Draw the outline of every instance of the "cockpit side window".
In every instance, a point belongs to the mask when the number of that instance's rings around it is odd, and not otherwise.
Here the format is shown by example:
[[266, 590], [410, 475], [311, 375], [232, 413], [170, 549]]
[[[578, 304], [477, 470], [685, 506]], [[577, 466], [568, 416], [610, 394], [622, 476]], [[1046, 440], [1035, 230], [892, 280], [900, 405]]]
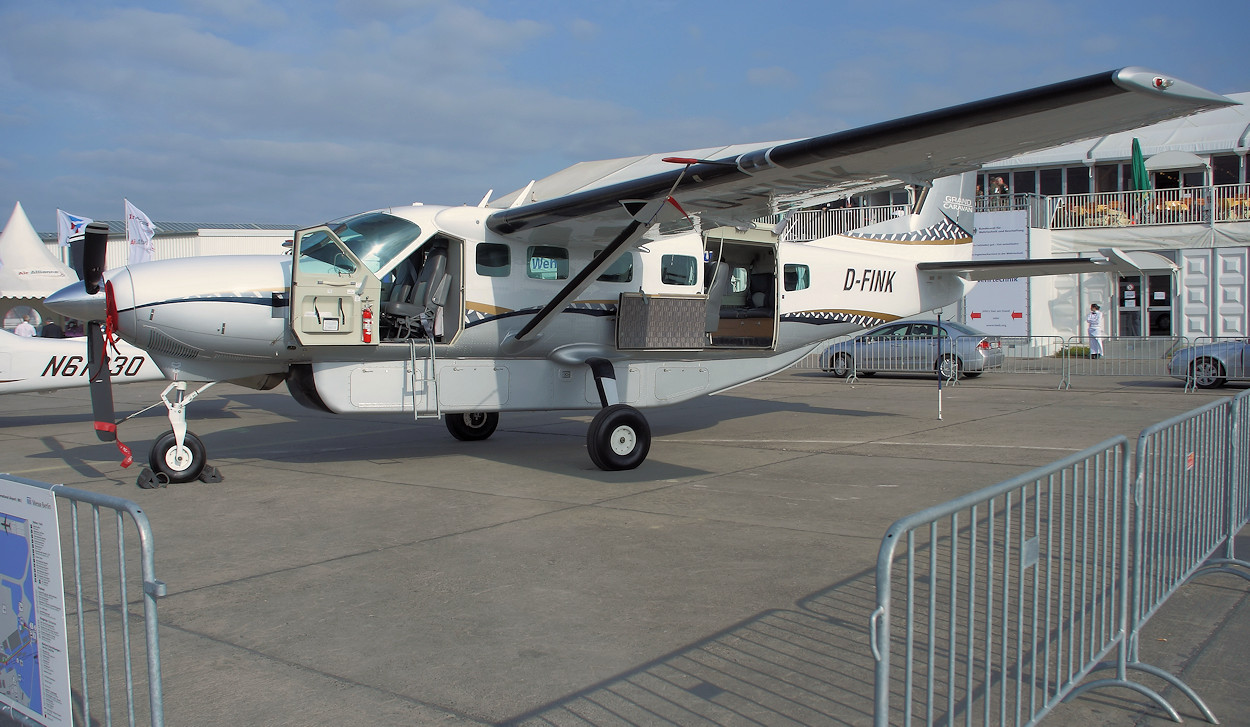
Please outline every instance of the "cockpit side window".
[[479, 243], [476, 247], [476, 271], [478, 275], [485, 277], [509, 277], [511, 264], [510, 249], [506, 244], [490, 243]]
[[371, 212], [331, 222], [329, 226], [345, 245], [375, 274], [421, 235], [421, 228], [413, 222], [383, 212]]
[[331, 234], [322, 228], [309, 233], [300, 238], [299, 263], [301, 271], [317, 274], [352, 275], [356, 270], [356, 264], [338, 245]]

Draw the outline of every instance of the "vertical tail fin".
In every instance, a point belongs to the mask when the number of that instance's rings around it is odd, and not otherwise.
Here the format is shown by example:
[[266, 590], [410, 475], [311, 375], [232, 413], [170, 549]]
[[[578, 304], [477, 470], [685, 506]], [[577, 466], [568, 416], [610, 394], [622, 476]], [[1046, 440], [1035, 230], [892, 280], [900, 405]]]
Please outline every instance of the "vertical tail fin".
[[848, 237], [887, 242], [907, 242], [957, 245], [971, 242], [974, 226], [974, 212], [976, 172], [968, 172], [934, 180], [930, 187], [921, 189], [911, 214], [902, 216], [849, 232]]

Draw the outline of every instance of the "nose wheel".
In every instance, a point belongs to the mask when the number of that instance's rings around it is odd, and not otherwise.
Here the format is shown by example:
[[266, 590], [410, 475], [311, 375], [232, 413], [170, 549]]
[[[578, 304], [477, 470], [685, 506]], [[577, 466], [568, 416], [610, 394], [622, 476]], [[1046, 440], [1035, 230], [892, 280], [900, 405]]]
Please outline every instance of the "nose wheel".
[[[185, 407], [212, 385], [211, 381], [190, 394], [186, 394], [186, 382], [174, 381], [161, 393], [161, 400], [167, 408], [172, 428], [156, 439], [149, 453], [149, 468], [145, 468], [137, 480], [137, 486], [146, 489], [160, 487], [170, 483], [183, 483], [198, 479], [208, 482], [220, 482], [222, 478], [218, 469], [207, 465], [206, 447], [200, 439], [186, 428]], [[169, 396], [171, 392], [176, 392], [172, 401]], [[128, 418], [141, 414], [146, 408]]]
[[176, 483], [187, 482], [198, 478], [205, 468], [206, 460], [206, 450], [200, 439], [191, 432], [186, 432], [181, 447], [177, 443], [174, 431], [170, 430], [159, 437], [154, 443], [149, 456], [149, 465], [154, 473], [165, 476], [169, 482]]

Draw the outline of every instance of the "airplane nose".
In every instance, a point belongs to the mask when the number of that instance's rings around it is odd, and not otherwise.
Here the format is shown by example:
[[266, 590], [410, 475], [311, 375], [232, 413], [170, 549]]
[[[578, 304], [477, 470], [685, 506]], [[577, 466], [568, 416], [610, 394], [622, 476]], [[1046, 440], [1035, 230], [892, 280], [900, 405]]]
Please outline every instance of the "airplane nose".
[[76, 282], [46, 297], [44, 301], [47, 308], [68, 318], [73, 318], [83, 321], [103, 321], [106, 315], [106, 301], [103, 287], [95, 295], [89, 295], [81, 282]]

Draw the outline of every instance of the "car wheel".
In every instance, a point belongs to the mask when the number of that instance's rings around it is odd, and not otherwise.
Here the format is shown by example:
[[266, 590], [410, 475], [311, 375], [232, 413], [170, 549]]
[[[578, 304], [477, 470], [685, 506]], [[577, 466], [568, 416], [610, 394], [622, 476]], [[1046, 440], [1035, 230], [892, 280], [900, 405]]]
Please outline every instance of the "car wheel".
[[948, 380], [956, 379], [962, 373], [962, 361], [956, 356], [948, 354], [942, 357], [937, 363], [935, 368], [940, 376]]
[[833, 356], [828, 370], [834, 377], [845, 378], [850, 375], [853, 367], [853, 361], [850, 356], [844, 353], [838, 353]]
[[496, 429], [499, 421], [499, 414], [494, 412], [470, 412], [459, 414], [448, 414], [445, 419], [445, 425], [454, 438], [463, 441], [479, 441], [489, 438]]
[[1224, 369], [1220, 361], [1210, 358], [1204, 357], [1196, 360], [1191, 364], [1189, 374], [1198, 388], [1217, 388], [1223, 386], [1226, 382]]

